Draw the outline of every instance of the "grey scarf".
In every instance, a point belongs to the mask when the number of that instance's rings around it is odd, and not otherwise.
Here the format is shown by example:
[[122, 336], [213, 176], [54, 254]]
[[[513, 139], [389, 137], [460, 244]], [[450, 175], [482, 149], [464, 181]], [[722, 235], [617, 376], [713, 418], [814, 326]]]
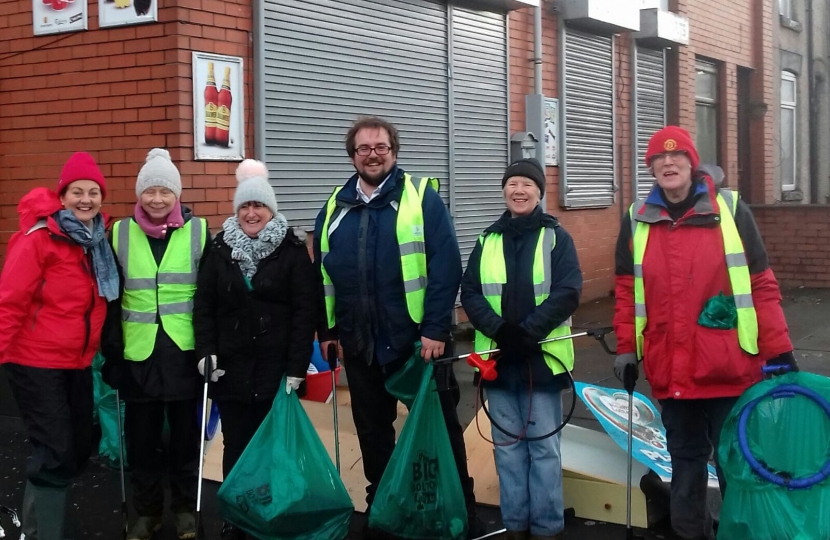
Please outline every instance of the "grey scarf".
[[223, 223], [224, 241], [232, 249], [232, 258], [237, 261], [244, 276], [249, 280], [256, 274], [258, 263], [274, 252], [284, 239], [288, 229], [286, 217], [278, 213], [265, 225], [256, 238], [252, 238], [245, 234], [235, 216], [230, 217]]

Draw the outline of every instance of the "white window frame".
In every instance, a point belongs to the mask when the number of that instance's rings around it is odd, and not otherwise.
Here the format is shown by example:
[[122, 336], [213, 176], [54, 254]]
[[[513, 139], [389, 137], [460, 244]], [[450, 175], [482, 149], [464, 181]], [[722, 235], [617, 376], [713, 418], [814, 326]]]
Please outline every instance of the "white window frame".
[[[714, 97], [703, 96], [699, 96], [695, 89], [695, 106], [702, 106], [713, 109], [715, 113], [715, 149], [714, 164], [720, 165], [720, 146], [721, 142], [720, 123], [720, 79], [719, 66], [713, 62], [697, 58], [695, 67], [696, 71], [702, 71], [714, 75], [716, 83]], [[699, 128], [696, 121], [696, 130]]]
[[[798, 114], [797, 105], [797, 76], [791, 72], [781, 71], [781, 77], [782, 89], [780, 103], [781, 112], [786, 109], [792, 111], [792, 132], [793, 136], [791, 141], [785, 141], [780, 137], [784, 130], [779, 127], [779, 143], [782, 148], [784, 144], [791, 145], [793, 160], [793, 168], [791, 172], [791, 180], [789, 183], [784, 176], [784, 170], [782, 169], [781, 179], [782, 191], [791, 191], [796, 190], [798, 157], [797, 152], [797, 118]], [[792, 101], [784, 101], [783, 85], [786, 83], [792, 83], [793, 87], [793, 97]], [[784, 115], [780, 115], [782, 124]]]

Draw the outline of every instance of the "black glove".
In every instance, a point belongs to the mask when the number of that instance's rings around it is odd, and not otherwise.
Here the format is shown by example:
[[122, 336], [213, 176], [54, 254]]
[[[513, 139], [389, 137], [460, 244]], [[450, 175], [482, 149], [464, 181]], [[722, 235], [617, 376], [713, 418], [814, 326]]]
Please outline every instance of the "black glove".
[[779, 369], [772, 372], [767, 372], [768, 375], [782, 375], [789, 372], [796, 372], [800, 371], [798, 364], [792, 351], [784, 353], [765, 362], [767, 366], [788, 366], [788, 368], [782, 367]]
[[296, 393], [299, 398], [303, 398], [306, 396], [307, 390], [307, 383], [305, 377], [302, 382], [300, 384], [296, 391]]
[[126, 360], [119, 358], [107, 357], [101, 367], [101, 373], [103, 381], [112, 388], [121, 392], [125, 391], [129, 382], [129, 367]]
[[541, 347], [537, 341], [522, 327], [518, 325], [505, 321], [496, 333], [495, 338], [497, 346], [503, 354], [502, 358], [514, 359], [517, 358], [524, 358], [540, 351]]

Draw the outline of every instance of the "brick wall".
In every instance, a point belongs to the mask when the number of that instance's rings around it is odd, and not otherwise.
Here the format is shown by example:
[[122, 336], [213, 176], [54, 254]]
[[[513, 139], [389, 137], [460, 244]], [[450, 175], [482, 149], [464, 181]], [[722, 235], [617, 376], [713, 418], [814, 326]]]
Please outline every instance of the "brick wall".
[[769, 256], [770, 264], [782, 286], [830, 287], [830, 213], [827, 206], [817, 205], [766, 205], [751, 207], [765, 243]]
[[5, 101], [0, 111], [0, 252], [5, 253], [5, 245], [17, 226], [16, 204], [33, 186], [55, 186], [62, 165], [73, 151], [88, 151], [96, 158], [108, 183], [108, 195], [103, 210], [117, 217], [129, 215], [135, 202], [134, 181], [149, 148], [167, 147], [182, 174], [183, 201], [199, 215], [207, 217], [215, 229], [232, 210], [232, 193], [236, 163], [193, 161], [193, 128], [191, 50], [244, 57], [247, 155], [253, 152], [252, 52], [250, 42], [252, 7], [246, 0], [175, 0], [160, 0], [159, 23], [108, 29], [99, 29], [97, 2], [89, 1], [89, 30], [75, 33], [33, 37], [31, 0], [13, 0], [0, 3], [0, 93]]

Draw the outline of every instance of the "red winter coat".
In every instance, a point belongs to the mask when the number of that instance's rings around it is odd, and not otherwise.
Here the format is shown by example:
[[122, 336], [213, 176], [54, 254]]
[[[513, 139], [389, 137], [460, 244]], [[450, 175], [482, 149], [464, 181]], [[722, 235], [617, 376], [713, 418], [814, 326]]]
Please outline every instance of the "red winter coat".
[[[643, 365], [655, 399], [692, 399], [737, 396], [762, 378], [761, 368], [765, 361], [792, 350], [787, 327], [780, 304], [781, 295], [758, 230], [748, 206], [739, 199], [735, 219], [747, 258], [759, 330], [759, 355], [750, 355], [740, 348], [736, 329], [722, 330], [700, 326], [697, 322], [707, 300], [721, 293], [732, 295], [727, 268], [714, 185], [707, 175], [692, 186], [698, 193], [693, 207], [676, 222], [672, 221], [655, 187], [638, 215], [643, 221], [648, 207], [659, 208], [659, 216], [651, 226], [643, 263], [645, 295], [648, 317], [644, 335]], [[634, 288], [631, 223], [627, 212], [622, 224], [616, 252], [616, 309], [614, 325], [618, 340], [617, 355], [636, 354], [635, 333]]]
[[[14, 363], [33, 367], [59, 369], [82, 369], [91, 365], [92, 359], [99, 347], [100, 336], [106, 313], [106, 300], [99, 295], [96, 279], [92, 270], [91, 254], [85, 254], [83, 248], [61, 232], [51, 215], [62, 207], [54, 192], [44, 188], [37, 188], [23, 197], [18, 207], [20, 218], [20, 229], [10, 240], [0, 282], [0, 363]], [[46, 226], [35, 226], [44, 219]]]

